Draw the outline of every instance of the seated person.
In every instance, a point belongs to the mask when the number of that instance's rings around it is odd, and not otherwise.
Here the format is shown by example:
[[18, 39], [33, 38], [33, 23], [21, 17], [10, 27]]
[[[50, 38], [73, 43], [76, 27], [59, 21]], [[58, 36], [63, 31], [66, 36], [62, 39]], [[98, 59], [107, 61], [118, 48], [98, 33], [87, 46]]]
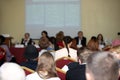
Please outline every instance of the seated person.
[[38, 65], [36, 71], [36, 72], [31, 74], [26, 77], [26, 80], [60, 80], [60, 78], [58, 78], [56, 71], [54, 58], [53, 57], [49, 52], [43, 52], [39, 58], [38, 59]]
[[18, 64], [14, 63], [7, 62], [3, 64], [0, 68], [0, 80], [25, 80], [25, 72], [24, 71]]
[[21, 42], [21, 44], [25, 45], [23, 46], [31, 45], [33, 42], [31, 38], [30, 39], [30, 34], [29, 33], [25, 33], [24, 36], [24, 37]]
[[91, 53], [93, 54], [89, 56], [87, 60], [86, 73], [87, 80], [118, 80], [119, 74], [119, 66], [118, 61], [115, 56], [112, 55], [111, 52], [93, 52], [95, 53]]
[[64, 32], [61, 31], [57, 33], [56, 36], [56, 42], [59, 48], [60, 49], [64, 48], [63, 41], [64, 36]]
[[48, 39], [49, 40], [48, 32], [44, 30], [44, 31], [41, 32], [41, 36]]
[[69, 69], [66, 74], [66, 80], [86, 80], [86, 74], [85, 76], [86, 72], [85, 74], [86, 69], [85, 65], [86, 67], [86, 63], [88, 56], [93, 52], [84, 47], [82, 47], [78, 49], [77, 54], [78, 62], [73, 62], [69, 64], [68, 65], [68, 69]]
[[12, 61], [14, 57], [13, 56], [10, 51], [8, 47], [5, 43], [5, 37], [1, 35], [0, 36], [0, 47], [4, 48], [6, 52], [6, 60], [7, 62]]
[[89, 41], [88, 40], [87, 48], [90, 50], [95, 51], [99, 51], [100, 50], [99, 47], [99, 43], [96, 37], [94, 36], [93, 35]]
[[81, 47], [85, 47], [86, 45], [86, 39], [83, 35], [83, 33], [84, 32], [80, 31], [79, 30], [78, 35], [79, 36], [75, 37], [77, 47], [80, 48]]
[[70, 36], [66, 36], [63, 38], [63, 42], [64, 48], [60, 49], [56, 51], [55, 52], [55, 60], [56, 60], [63, 57], [70, 57], [74, 59], [76, 62], [77, 60], [77, 50], [76, 50], [72, 48], [70, 48], [72, 43], [72, 39], [73, 40]]
[[102, 34], [98, 34], [97, 38], [99, 43], [99, 47], [101, 51], [105, 46], [105, 44], [104, 39]]
[[38, 60], [37, 62], [38, 57], [38, 53], [39, 55], [37, 48], [33, 45], [29, 45], [25, 48], [24, 57], [27, 59], [26, 62], [23, 62], [19, 65], [27, 67], [33, 70], [36, 70], [37, 64]]
[[40, 53], [39, 51], [39, 57], [43, 52], [47, 51], [50, 51], [54, 49], [50, 47], [50, 43], [48, 39], [49, 38], [43, 37], [41, 37], [39, 41], [39, 45], [41, 49]]
[[51, 48], [55, 51], [59, 49], [59, 46], [57, 44], [56, 38], [52, 36], [53, 37], [50, 37], [49, 41], [50, 39], [50, 48]]

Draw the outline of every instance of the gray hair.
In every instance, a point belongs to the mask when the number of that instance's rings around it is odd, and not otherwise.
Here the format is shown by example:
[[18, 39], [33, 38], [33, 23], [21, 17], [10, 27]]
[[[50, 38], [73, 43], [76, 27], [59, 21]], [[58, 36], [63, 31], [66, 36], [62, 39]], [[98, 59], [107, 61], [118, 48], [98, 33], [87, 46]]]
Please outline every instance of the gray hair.
[[88, 57], [87, 62], [87, 70], [91, 72], [94, 78], [94, 80], [118, 80], [119, 70], [119, 65], [117, 59], [109, 52], [96, 52], [94, 53]]

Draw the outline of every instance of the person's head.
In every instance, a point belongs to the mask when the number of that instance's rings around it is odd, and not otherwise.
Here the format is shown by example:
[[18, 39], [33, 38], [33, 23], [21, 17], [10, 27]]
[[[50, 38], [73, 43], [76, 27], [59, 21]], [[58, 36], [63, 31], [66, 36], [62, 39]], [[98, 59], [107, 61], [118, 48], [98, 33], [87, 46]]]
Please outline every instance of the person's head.
[[1, 35], [0, 36], [0, 45], [4, 43], [5, 41], [5, 37]]
[[25, 39], [26, 39], [30, 38], [30, 34], [29, 33], [25, 33], [24, 35]]
[[56, 71], [54, 58], [53, 57], [51, 53], [49, 52], [44, 52], [38, 59], [38, 63], [37, 70], [36, 70], [38, 74], [41, 78], [46, 79], [53, 77], [57, 77]]
[[103, 35], [102, 34], [98, 34], [97, 39], [103, 41]]
[[42, 37], [47, 37], [48, 39], [48, 35], [47, 31], [42, 31], [41, 33]]
[[87, 60], [86, 70], [86, 74], [87, 80], [118, 80], [119, 70], [119, 65], [117, 59], [114, 57], [116, 56], [114, 56], [109, 52], [95, 52], [89, 56]]
[[39, 53], [37, 49], [34, 45], [29, 45], [25, 48], [24, 57], [29, 60], [33, 60], [37, 58], [38, 58]]
[[120, 58], [120, 45], [116, 46], [111, 47], [109, 51], [111, 51], [119, 60]]
[[64, 45], [67, 49], [68, 53], [68, 57], [70, 57], [69, 52], [69, 47], [71, 46], [72, 42], [73, 39], [69, 36], [65, 36], [63, 39], [63, 43]]
[[83, 32], [81, 31], [78, 32], [78, 37], [81, 38], [83, 37]]
[[50, 44], [48, 38], [44, 37], [41, 37], [39, 41], [39, 45], [41, 49], [47, 49], [48, 48]]
[[90, 40], [88, 41], [87, 48], [90, 50], [94, 51], [98, 51], [99, 49], [99, 43], [96, 37], [92, 36]]
[[62, 41], [64, 37], [64, 33], [61, 31], [57, 33], [56, 36], [57, 41]]
[[23, 69], [17, 64], [16, 63], [12, 63], [6, 62], [8, 63], [4, 63], [0, 68], [0, 80], [25, 80], [25, 73]]
[[87, 59], [92, 53], [92, 51], [87, 49], [86, 47], [82, 47], [78, 49], [77, 52], [78, 62], [81, 63], [86, 63]]

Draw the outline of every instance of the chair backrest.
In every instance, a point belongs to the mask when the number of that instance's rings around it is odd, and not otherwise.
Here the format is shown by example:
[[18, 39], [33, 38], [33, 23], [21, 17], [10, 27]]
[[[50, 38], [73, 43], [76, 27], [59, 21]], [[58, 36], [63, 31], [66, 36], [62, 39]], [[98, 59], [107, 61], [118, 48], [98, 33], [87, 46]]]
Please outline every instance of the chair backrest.
[[63, 57], [61, 58], [56, 60], [56, 67], [60, 68], [61, 69], [66, 65], [67, 65], [72, 62], [75, 62], [75, 60], [69, 57]]
[[25, 72], [26, 75], [28, 75], [35, 72], [35, 71], [31, 69], [24, 66], [21, 66]]
[[0, 65], [2, 65], [5, 61], [5, 56], [6, 52], [4, 48], [0, 47]]
[[61, 69], [56, 67], [56, 69], [58, 76], [61, 80], [66, 80], [65, 75], [66, 77], [66, 72], [65, 72]]

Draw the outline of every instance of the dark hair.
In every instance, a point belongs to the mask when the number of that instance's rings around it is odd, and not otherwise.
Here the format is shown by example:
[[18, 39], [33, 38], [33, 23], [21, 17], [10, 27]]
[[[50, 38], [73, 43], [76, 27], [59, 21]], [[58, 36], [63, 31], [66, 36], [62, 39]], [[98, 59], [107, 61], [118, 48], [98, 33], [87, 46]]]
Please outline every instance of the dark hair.
[[0, 36], [0, 45], [2, 45], [5, 41], [5, 37], [1, 35]]
[[59, 48], [55, 37], [50, 37], [49, 40], [54, 46], [54, 50], [58, 50]]
[[42, 31], [41, 36], [43, 32], [45, 35], [46, 33], [46, 36], [49, 40], [49, 37], [47, 31], [43, 30], [45, 31]]
[[94, 36], [93, 35], [89, 41], [88, 40], [87, 48], [90, 50], [95, 51], [99, 51], [99, 43], [96, 37]]
[[98, 39], [100, 35], [101, 37], [101, 41], [104, 41], [103, 36], [102, 34], [98, 34], [97, 39]]
[[48, 38], [44, 37], [41, 37], [39, 41], [39, 45], [41, 49], [47, 49], [49, 46], [50, 45], [49, 42]]
[[68, 52], [68, 57], [70, 57], [69, 52], [68, 44], [72, 41], [72, 38], [69, 36], [65, 36], [63, 39], [64, 42]]

